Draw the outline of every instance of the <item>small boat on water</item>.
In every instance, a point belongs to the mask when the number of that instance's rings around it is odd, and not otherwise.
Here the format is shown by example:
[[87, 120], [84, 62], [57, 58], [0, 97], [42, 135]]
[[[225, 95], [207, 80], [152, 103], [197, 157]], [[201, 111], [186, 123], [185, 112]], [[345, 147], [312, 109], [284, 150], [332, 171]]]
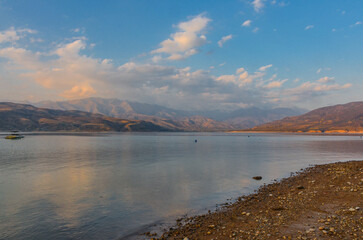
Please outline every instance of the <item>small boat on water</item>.
[[16, 140], [24, 138], [24, 136], [20, 134], [18, 134], [18, 131], [12, 131], [12, 132], [11, 134], [6, 136], [5, 139], [14, 140]]

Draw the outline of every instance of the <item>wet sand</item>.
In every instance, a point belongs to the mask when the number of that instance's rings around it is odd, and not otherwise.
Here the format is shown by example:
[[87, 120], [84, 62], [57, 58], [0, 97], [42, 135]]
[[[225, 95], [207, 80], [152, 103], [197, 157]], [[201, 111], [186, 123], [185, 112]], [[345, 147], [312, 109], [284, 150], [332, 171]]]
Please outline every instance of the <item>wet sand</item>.
[[146, 233], [145, 238], [164, 239], [266, 239], [363, 239], [363, 161], [350, 161], [314, 166], [294, 174], [290, 177], [268, 185], [263, 185], [256, 193], [241, 197], [235, 202], [207, 214], [177, 220], [177, 224], [158, 237]]

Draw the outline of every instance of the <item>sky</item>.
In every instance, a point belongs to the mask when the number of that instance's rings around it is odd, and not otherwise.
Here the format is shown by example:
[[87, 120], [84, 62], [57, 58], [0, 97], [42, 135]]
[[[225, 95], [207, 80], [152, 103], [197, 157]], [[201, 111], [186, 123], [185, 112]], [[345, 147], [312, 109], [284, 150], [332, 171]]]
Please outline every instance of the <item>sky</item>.
[[48, 100], [59, 101], [92, 97], [114, 98], [162, 105], [179, 109], [207, 110], [216, 109], [235, 109], [255, 106], [264, 108], [279, 107], [297, 107], [309, 109], [330, 105], [363, 100], [363, 0], [342, 1], [338, 0], [198, 0], [112, 0], [108, 1], [82, 0], [0, 0], [0, 101], [33, 102]]

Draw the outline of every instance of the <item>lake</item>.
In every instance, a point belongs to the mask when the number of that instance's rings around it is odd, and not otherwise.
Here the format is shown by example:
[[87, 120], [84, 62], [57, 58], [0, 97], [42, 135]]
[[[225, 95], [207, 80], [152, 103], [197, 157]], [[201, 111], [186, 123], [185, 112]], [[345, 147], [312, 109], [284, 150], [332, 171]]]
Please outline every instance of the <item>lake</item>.
[[[215, 209], [216, 205], [244, 194], [251, 193], [261, 185], [288, 176], [293, 172], [314, 164], [363, 159], [363, 140], [358, 136], [322, 136], [283, 134], [197, 133], [121, 133], [117, 134], [38, 134], [27, 135], [24, 139], [15, 141], [0, 139], [0, 239], [123, 239], [136, 237], [138, 232], [164, 224], [171, 223], [179, 216], [209, 209]], [[256, 175], [264, 176], [261, 182], [250, 178]]]

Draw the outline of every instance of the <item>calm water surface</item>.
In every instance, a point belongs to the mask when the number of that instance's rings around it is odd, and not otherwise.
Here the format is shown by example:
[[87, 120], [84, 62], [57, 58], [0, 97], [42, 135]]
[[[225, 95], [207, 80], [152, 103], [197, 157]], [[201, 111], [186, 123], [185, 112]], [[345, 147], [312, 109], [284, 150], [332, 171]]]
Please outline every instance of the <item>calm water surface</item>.
[[[212, 209], [216, 203], [223, 203], [228, 198], [251, 192], [264, 182], [269, 183], [272, 179], [286, 177], [292, 172], [309, 165], [338, 161], [363, 159], [363, 140], [356, 136], [307, 136], [264, 134], [254, 134], [249, 137], [245, 134], [223, 134], [154, 133], [150, 134], [114, 134], [90, 136], [84, 135], [30, 135], [19, 141], [10, 141], [0, 138], [0, 239], [117, 239], [128, 238], [131, 234], [152, 224], [168, 221], [193, 210]], [[255, 175], [263, 175], [263, 181], [258, 182], [250, 179]]]

